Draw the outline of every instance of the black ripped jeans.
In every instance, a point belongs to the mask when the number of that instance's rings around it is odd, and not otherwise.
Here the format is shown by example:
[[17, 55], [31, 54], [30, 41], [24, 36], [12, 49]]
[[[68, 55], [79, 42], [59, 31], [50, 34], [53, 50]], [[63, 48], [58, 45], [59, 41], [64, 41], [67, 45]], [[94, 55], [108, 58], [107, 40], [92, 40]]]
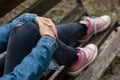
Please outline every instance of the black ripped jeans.
[[[40, 37], [41, 37], [39, 33], [38, 26], [36, 24], [29, 22], [24, 23], [23, 25], [16, 29], [16, 27], [11, 33], [8, 41], [7, 50], [7, 54], [4, 59], [3, 57], [0, 61], [0, 71], [1, 75], [2, 75], [4, 71], [4, 74], [6, 74], [12, 71], [16, 65], [17, 65], [21, 62], [23, 58], [31, 52], [32, 48], [36, 46], [36, 44]], [[59, 65], [64, 65], [68, 66], [72, 64], [73, 62], [77, 60], [78, 56], [77, 55], [77, 50], [75, 48], [68, 46], [72, 43], [77, 40], [81, 37], [85, 35], [86, 35], [87, 29], [87, 27], [86, 26], [81, 24], [77, 22], [73, 22], [71, 23], [59, 25], [55, 26], [57, 27], [58, 37], [57, 41], [58, 45], [58, 49], [56, 51], [53, 55], [53, 57]]]

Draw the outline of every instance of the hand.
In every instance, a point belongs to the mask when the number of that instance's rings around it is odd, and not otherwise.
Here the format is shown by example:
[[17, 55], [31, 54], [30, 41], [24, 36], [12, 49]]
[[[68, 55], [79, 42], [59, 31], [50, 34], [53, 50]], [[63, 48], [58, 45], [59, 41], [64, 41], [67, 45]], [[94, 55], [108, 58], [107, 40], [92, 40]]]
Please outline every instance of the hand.
[[36, 17], [36, 23], [38, 24], [41, 37], [42, 36], [50, 36], [54, 38], [55, 40], [57, 37], [57, 32], [56, 27], [52, 21], [51, 19], [42, 17]]

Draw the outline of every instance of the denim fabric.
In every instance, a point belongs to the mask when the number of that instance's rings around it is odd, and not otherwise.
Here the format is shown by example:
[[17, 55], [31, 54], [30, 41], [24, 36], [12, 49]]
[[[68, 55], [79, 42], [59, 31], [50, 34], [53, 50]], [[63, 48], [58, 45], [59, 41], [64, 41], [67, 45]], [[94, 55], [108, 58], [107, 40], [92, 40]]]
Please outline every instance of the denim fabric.
[[57, 41], [58, 45], [58, 49], [55, 51], [55, 54], [53, 54], [53, 58], [56, 60], [58, 64], [63, 65], [69, 66], [74, 62], [76, 61], [78, 56], [77, 55], [77, 50], [74, 48], [70, 46], [70, 45], [85, 35], [86, 35], [87, 31], [87, 27], [85, 25], [81, 24], [78, 22], [73, 22], [65, 24], [57, 25], [58, 37], [59, 39]]
[[[74, 23], [59, 25], [57, 26], [58, 34], [58, 35], [60, 39], [61, 40], [57, 40], [57, 43], [60, 44], [59, 46], [58, 44], [59, 48], [54, 54], [53, 55], [53, 56], [55, 59], [54, 61], [53, 57], [50, 62], [49, 68], [52, 69], [57, 69], [59, 68], [58, 64], [55, 63], [58, 61], [57, 59], [63, 60], [61, 62], [61, 64], [65, 64], [68, 63], [66, 64], [70, 63], [69, 64], [73, 62], [74, 61], [76, 60], [73, 60], [74, 56], [70, 56], [69, 54], [73, 55], [75, 52], [75, 57], [76, 55], [76, 50], [70, 47], [65, 45], [66, 44], [69, 45], [70, 45], [70, 43], [85, 35], [86, 34], [86, 30], [85, 28], [87, 27], [84, 27], [80, 24], [77, 22], [72, 22]], [[37, 15], [33, 14], [25, 14], [21, 16], [15, 20], [11, 23], [4, 26], [3, 31], [0, 32], [0, 35], [3, 35], [3, 37], [0, 36], [0, 52], [4, 51], [5, 49], [6, 51], [6, 46], [8, 41], [9, 35], [11, 31], [18, 22], [19, 24], [19, 21], [28, 21], [35, 22], [35, 16]], [[65, 44], [63, 46], [62, 44], [62, 48], [61, 46], [61, 43], [63, 44], [64, 41]], [[66, 51], [69, 49], [71, 51]], [[8, 28], [4, 28], [6, 27], [8, 26]], [[61, 51], [60, 49], [59, 51], [60, 48], [61, 47]], [[64, 58], [62, 57], [63, 55], [64, 57]], [[56, 55], [54, 55], [55, 54], [56, 52]], [[66, 52], [63, 52], [64, 51]]]
[[[38, 27], [37, 25], [30, 22], [26, 22], [25, 24], [16, 30], [11, 33], [12, 34], [10, 38], [9, 37], [9, 42], [7, 48], [8, 46], [7, 50], [7, 54], [6, 58], [5, 67], [4, 73], [6, 74], [12, 71], [16, 65], [18, 65], [25, 56], [29, 54], [32, 49], [36, 44], [38, 40], [40, 37]], [[85, 32], [81, 33], [81, 31], [85, 28], [81, 28], [83, 27], [79, 25], [81, 24], [76, 23], [72, 22], [74, 23], [65, 24], [61, 26], [59, 24], [57, 27], [58, 34], [60, 38], [62, 35], [62, 38], [58, 39], [57, 40], [58, 45], [59, 47], [53, 55], [53, 58], [50, 63], [49, 68], [49, 69], [53, 69], [55, 70], [59, 68], [58, 64], [60, 65], [64, 65], [68, 66], [75, 61], [76, 61], [77, 57], [76, 52], [77, 54], [77, 50], [76, 49], [66, 45], [66, 43], [61, 42], [64, 41], [63, 38], [65, 35], [65, 40], [73, 42], [71, 41], [71, 37], [73, 41], [79, 39], [77, 38], [81, 36], [79, 35], [84, 33]], [[71, 28], [73, 28], [72, 31], [74, 32], [70, 33], [71, 29]], [[68, 33], [69, 34], [64, 34], [64, 32]], [[66, 30], [67, 28], [67, 32]], [[71, 26], [72, 25], [74, 26]], [[71, 36], [72, 35], [74, 36]]]
[[51, 57], [54, 51], [56, 50], [57, 46], [56, 42], [53, 38], [45, 36], [41, 38], [38, 42], [36, 46], [37, 47], [34, 47], [29, 55], [23, 59], [23, 60], [19, 65], [15, 67], [14, 71], [8, 74], [9, 75], [4, 75], [4, 76], [0, 78], [0, 80], [36, 80], [40, 78], [38, 77], [41, 77], [44, 71], [46, 71], [47, 68], [50, 62], [51, 58]]
[[3, 76], [4, 70], [5, 57], [2, 57], [0, 60], [0, 77]]
[[17, 24], [22, 21], [28, 21], [35, 22], [35, 20], [36, 14], [32, 14], [26, 13], [24, 14], [23, 14], [17, 18], [12, 21], [12, 22], [7, 24], [0, 27], [0, 53], [6, 50], [7, 46], [7, 44], [9, 37], [10, 33], [15, 26]]
[[[22, 21], [29, 21], [35, 23], [35, 17], [38, 15], [35, 14], [26, 13], [22, 14], [22, 15], [15, 19], [10, 23], [4, 25], [0, 27], [0, 53], [6, 50], [9, 37], [10, 37], [10, 34], [11, 32], [18, 23]], [[57, 63], [53, 64], [54, 62], [50, 61], [51, 65], [54, 65], [52, 66], [48, 68], [50, 68], [51, 70], [51, 67], [52, 67], [52, 69], [54, 69], [56, 69], [57, 68], [58, 70], [58, 65], [56, 64]], [[3, 67], [4, 63], [4, 61], [2, 61], [3, 63], [2, 62], [3, 65], [1, 65], [0, 65], [2, 68], [3, 71], [4, 67], [4, 65]], [[53, 67], [54, 66], [56, 66], [54, 68]]]
[[[10, 35], [7, 47], [7, 53], [5, 61], [4, 74], [7, 74], [11, 72], [12, 70], [13, 72], [14, 67], [20, 63], [23, 59], [26, 55], [27, 56], [36, 45], [41, 36], [40, 35], [38, 27], [36, 24], [30, 22], [26, 22], [26, 23], [21, 26], [22, 27], [17, 28], [15, 27], [11, 33], [11, 35]], [[56, 61], [53, 62], [53, 58], [50, 62], [52, 66], [48, 67], [51, 69], [58, 69], [58, 65], [54, 62]]]
[[79, 39], [85, 35], [87, 34], [87, 27], [83, 24], [80, 23], [76, 21], [77, 22], [73, 22], [64, 24], [57, 25], [57, 27], [58, 35], [59, 39], [67, 45], [71, 45], [71, 43], [72, 43]]

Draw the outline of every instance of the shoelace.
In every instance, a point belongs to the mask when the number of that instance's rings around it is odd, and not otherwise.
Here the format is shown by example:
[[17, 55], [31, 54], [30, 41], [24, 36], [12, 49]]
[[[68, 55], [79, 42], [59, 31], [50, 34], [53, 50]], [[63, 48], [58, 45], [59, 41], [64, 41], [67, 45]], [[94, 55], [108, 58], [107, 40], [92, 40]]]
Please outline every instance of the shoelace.
[[81, 48], [80, 49], [84, 54], [87, 59], [89, 58], [89, 54], [88, 53], [85, 49]]
[[93, 25], [94, 30], [95, 34], [96, 37], [97, 33], [97, 26], [98, 22], [99, 22], [97, 17], [93, 17], [91, 18], [87, 17], [84, 19], [91, 21], [89, 22], [93, 24], [90, 25]]

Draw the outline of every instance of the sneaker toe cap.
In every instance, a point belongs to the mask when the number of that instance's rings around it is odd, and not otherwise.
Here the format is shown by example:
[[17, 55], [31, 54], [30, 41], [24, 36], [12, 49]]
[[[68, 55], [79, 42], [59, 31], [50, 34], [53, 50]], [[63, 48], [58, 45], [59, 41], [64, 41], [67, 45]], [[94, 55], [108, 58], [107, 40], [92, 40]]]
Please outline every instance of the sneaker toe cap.
[[107, 22], [109, 20], [111, 20], [111, 17], [107, 15], [103, 15], [105, 16], [101, 16], [101, 20], [102, 19]]
[[94, 44], [88, 44], [86, 47], [90, 48], [94, 50], [98, 49], [96, 48], [98, 47]]

